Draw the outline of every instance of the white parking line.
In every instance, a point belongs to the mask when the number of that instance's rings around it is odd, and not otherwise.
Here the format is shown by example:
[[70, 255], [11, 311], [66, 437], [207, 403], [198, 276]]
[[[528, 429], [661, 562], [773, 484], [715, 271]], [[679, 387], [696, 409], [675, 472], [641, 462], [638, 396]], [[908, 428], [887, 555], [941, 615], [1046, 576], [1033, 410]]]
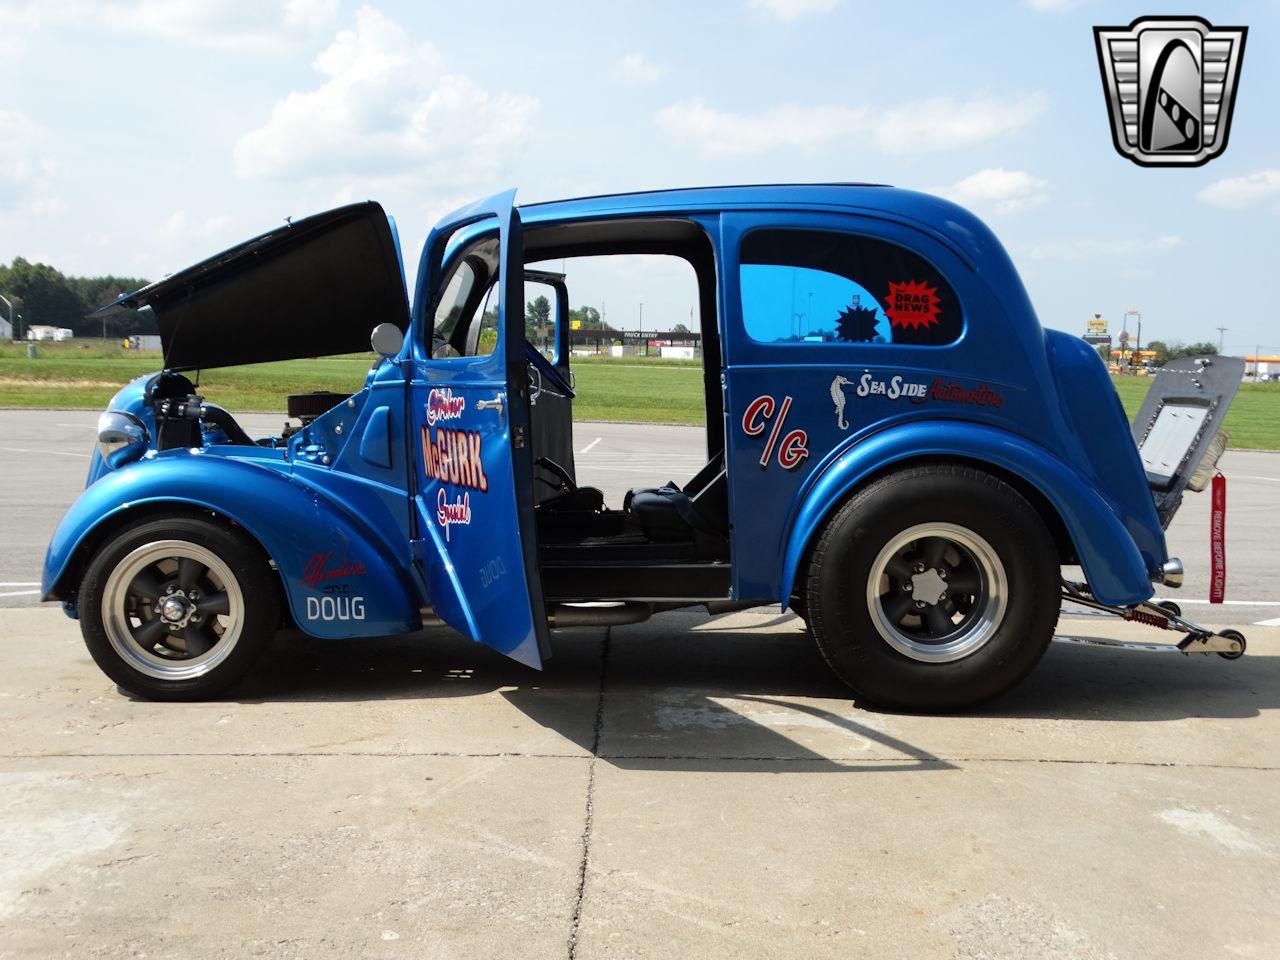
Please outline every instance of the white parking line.
[[37, 595], [41, 592], [38, 590], [23, 590], [25, 591], [4, 592], [0, 593], [0, 598], [33, 595]]
[[594, 447], [602, 441], [603, 437], [597, 437], [583, 449], [579, 453], [579, 455], [584, 455], [591, 451]]
[[[1221, 605], [1248, 606], [1269, 607], [1280, 606], [1280, 601], [1229, 600], [1224, 600]], [[1207, 605], [1211, 602], [1206, 599], [1193, 599], [1181, 597], [1166, 597], [1164, 598], [1156, 598], [1160, 601], [1172, 601], [1179, 604], [1202, 604]]]
[[0, 587], [6, 588], [17, 587], [36, 587], [40, 586], [40, 582], [0, 582]]
[[91, 455], [87, 454], [49, 450], [40, 450], [24, 448], [17, 448], [5, 446], [0, 446], [0, 450], [8, 452], [17, 452], [35, 454], [50, 454], [63, 456], [90, 459]]
[[1231, 474], [1231, 477], [1237, 479], [1258, 480], [1277, 483], [1280, 483], [1280, 478], [1270, 477], [1255, 475], [1249, 475]]
[[1255, 622], [1255, 625], [1273, 627], [1280, 626], [1280, 618], [1274, 618]]

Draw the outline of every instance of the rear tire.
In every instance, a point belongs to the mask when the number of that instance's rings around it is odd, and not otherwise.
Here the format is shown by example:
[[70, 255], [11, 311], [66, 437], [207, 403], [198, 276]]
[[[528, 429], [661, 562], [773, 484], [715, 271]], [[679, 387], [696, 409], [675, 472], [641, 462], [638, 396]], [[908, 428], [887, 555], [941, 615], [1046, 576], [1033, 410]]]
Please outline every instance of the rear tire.
[[107, 676], [130, 693], [152, 700], [189, 701], [216, 698], [240, 680], [272, 639], [279, 624], [280, 608], [277, 578], [257, 545], [237, 529], [186, 515], [149, 519], [126, 528], [101, 545], [88, 565], [78, 596], [81, 631], [90, 654]]
[[1050, 642], [1060, 609], [1060, 568], [1053, 539], [1037, 512], [1017, 491], [993, 475], [960, 465], [930, 464], [887, 475], [857, 493], [829, 520], [812, 552], [807, 581], [807, 613], [818, 647], [834, 672], [863, 699], [888, 708], [929, 711], [954, 710], [978, 705], [1009, 690], [1035, 666]]

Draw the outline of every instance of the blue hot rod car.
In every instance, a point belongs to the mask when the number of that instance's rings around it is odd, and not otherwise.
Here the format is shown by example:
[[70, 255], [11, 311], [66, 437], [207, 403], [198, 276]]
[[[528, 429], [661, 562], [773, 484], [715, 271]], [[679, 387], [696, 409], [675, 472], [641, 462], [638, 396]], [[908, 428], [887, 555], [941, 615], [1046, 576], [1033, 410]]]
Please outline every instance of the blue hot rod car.
[[[149, 309], [161, 328], [165, 369], [124, 386], [102, 416], [87, 489], [61, 522], [48, 549], [42, 591], [80, 621], [89, 650], [107, 675], [135, 694], [168, 700], [213, 697], [243, 676], [280, 626], [290, 623], [318, 639], [414, 632], [430, 617], [533, 668], [550, 656], [555, 627], [633, 622], [665, 609], [701, 605], [717, 611], [777, 602], [803, 616], [833, 670], [870, 703], [936, 710], [970, 705], [1003, 693], [1030, 671], [1050, 643], [1063, 598], [1183, 632], [1183, 652], [1243, 653], [1243, 636], [1200, 629], [1153, 600], [1153, 582], [1178, 587], [1183, 567], [1167, 555], [1163, 531], [1187, 488], [1201, 486], [1225, 442], [1218, 428], [1241, 375], [1235, 360], [1204, 359], [1161, 376], [1133, 435], [1100, 357], [1080, 339], [1041, 327], [1011, 261], [991, 231], [965, 210], [935, 197], [874, 185], [791, 185], [674, 190], [515, 206], [512, 192], [458, 210], [430, 233], [419, 263], [411, 307], [395, 228], [376, 203], [361, 203], [293, 222], [135, 292], [106, 309]], [[621, 504], [576, 481], [566, 274], [544, 266], [630, 253], [681, 258], [696, 277], [706, 415], [706, 465], [686, 483], [660, 485], [637, 464], [636, 486]], [[290, 396], [291, 425], [279, 437], [254, 438], [196, 387], [201, 369], [366, 350], [371, 330], [379, 358], [355, 393]], [[553, 290], [556, 340], [548, 356], [527, 342], [522, 306], [526, 279]], [[1082, 567], [1083, 581], [1063, 580], [1062, 567]]]

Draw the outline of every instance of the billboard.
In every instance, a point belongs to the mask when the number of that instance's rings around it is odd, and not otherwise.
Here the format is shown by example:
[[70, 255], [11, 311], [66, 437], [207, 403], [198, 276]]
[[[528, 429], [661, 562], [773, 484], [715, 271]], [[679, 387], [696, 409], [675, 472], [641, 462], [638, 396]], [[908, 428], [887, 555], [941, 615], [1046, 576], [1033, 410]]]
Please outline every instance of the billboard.
[[1099, 314], [1095, 314], [1087, 321], [1086, 330], [1087, 336], [1103, 336], [1108, 334], [1108, 322]]

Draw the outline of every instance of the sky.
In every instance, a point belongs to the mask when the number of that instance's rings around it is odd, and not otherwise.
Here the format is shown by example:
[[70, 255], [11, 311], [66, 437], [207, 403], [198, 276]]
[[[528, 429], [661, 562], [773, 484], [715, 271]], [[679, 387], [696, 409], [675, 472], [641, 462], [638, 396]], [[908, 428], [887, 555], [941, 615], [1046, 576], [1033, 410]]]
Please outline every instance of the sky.
[[[397, 220], [408, 263], [414, 262], [431, 223], [465, 201], [516, 185], [520, 203], [615, 191], [723, 183], [852, 180], [888, 183], [947, 195], [980, 214], [1005, 241], [1045, 325], [1079, 333], [1095, 311], [1111, 320], [1113, 333], [1131, 305], [1143, 315], [1143, 341], [1219, 339], [1229, 353], [1280, 352], [1275, 289], [1280, 233], [1280, 2], [1214, 3], [1191, 9], [1066, 0], [858, 3], [848, 0], [609, 0], [487, 3], [191, 0], [0, 0], [0, 261], [22, 256], [77, 274], [164, 275], [284, 221], [354, 200], [377, 199]], [[1152, 14], [1187, 13], [1250, 28], [1229, 144], [1224, 154], [1198, 169], [1141, 169], [1112, 148], [1091, 28]], [[609, 322], [629, 328], [643, 301], [645, 328], [687, 319], [693, 284], [685, 268], [661, 262], [583, 267], [568, 278], [574, 303], [605, 303]]]

